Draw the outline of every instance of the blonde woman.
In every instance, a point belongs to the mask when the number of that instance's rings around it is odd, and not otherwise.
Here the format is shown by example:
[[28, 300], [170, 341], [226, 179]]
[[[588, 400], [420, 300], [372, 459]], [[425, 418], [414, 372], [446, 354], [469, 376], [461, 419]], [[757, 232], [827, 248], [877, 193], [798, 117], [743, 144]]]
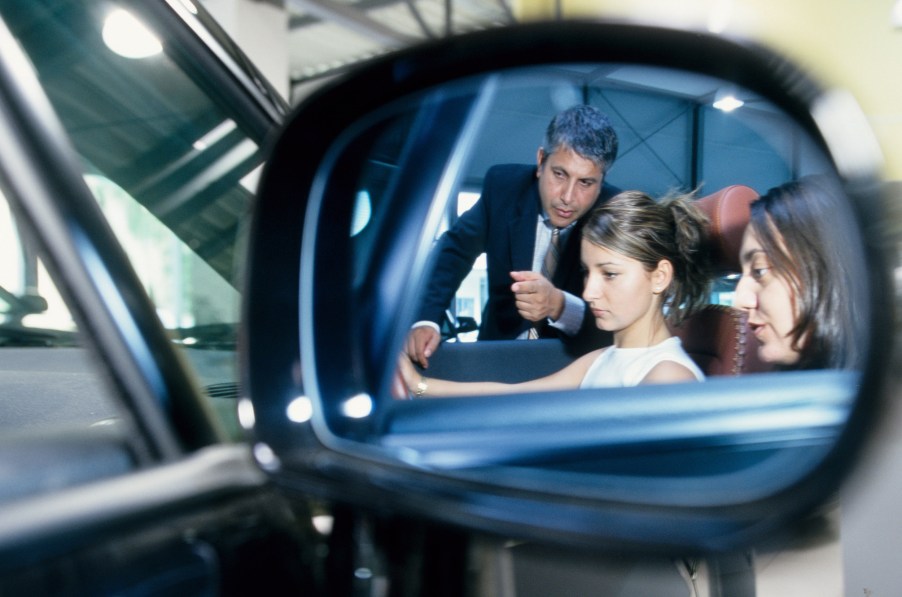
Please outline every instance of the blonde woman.
[[402, 373], [409, 389], [418, 397], [434, 397], [550, 390], [583, 387], [631, 386], [640, 384], [702, 381], [705, 376], [683, 349], [679, 339], [671, 334], [668, 324], [676, 324], [707, 302], [709, 279], [707, 255], [702, 250], [706, 228], [706, 217], [692, 205], [689, 197], [673, 197], [657, 202], [643, 192], [629, 191], [616, 195], [592, 213], [584, 228], [581, 243], [581, 260], [585, 278], [583, 297], [592, 313], [598, 328], [613, 333], [613, 345], [590, 352], [559, 371], [545, 377], [517, 384], [490, 382], [457, 382], [421, 376], [406, 357], [401, 358]]

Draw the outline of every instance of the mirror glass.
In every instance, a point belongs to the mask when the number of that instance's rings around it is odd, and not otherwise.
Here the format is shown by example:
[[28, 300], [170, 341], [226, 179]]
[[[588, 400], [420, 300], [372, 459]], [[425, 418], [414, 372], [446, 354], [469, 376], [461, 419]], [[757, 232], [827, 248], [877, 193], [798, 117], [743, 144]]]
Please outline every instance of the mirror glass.
[[[350, 127], [330, 152], [330, 167], [312, 202], [317, 268], [316, 280], [342, 278], [348, 289], [343, 313], [350, 323], [346, 335], [331, 343], [337, 359], [355, 373], [353, 386], [331, 393], [305, 388], [314, 401], [317, 432], [337, 445], [468, 478], [502, 480], [521, 487], [558, 477], [567, 490], [611, 497], [626, 487], [647, 489], [648, 500], [720, 500], [739, 487], [765, 493], [776, 486], [774, 471], [804, 473], [830, 450], [852, 408], [868, 335], [869, 283], [858, 219], [821, 140], [756, 91], [699, 74], [647, 66], [603, 63], [547, 65], [494, 73], [442, 85], [385, 106]], [[597, 344], [574, 348], [559, 331], [534, 341], [521, 339], [525, 330], [489, 340], [482, 337], [493, 293], [512, 293], [513, 276], [499, 285], [491, 270], [520, 249], [528, 253], [526, 270], [540, 271], [540, 182], [561, 181], [550, 205], [563, 213], [578, 193], [641, 191], [660, 206], [677, 195], [703, 217], [693, 256], [660, 271], [642, 266], [643, 284], [685, 285], [685, 268], [707, 272], [704, 292], [665, 295], [651, 322], [683, 310], [679, 297], [695, 296], [698, 309], [678, 327], [667, 320], [664, 337], [674, 335], [701, 375], [684, 364], [671, 384], [648, 373], [608, 375], [615, 381], [582, 384], [572, 374], [552, 385], [525, 389], [452, 387], [449, 398], [436, 399], [441, 379], [511, 382], [558, 372], [592, 349], [636, 348], [623, 332], [630, 323], [601, 321], [618, 316], [616, 300], [633, 309], [651, 294], [618, 299], [612, 290], [593, 291], [588, 320], [608, 333], [591, 336]], [[592, 106], [606, 116], [617, 137], [616, 157], [601, 166], [584, 156], [547, 148], [546, 130], [553, 116], [578, 105]], [[441, 340], [425, 370], [404, 366], [408, 377], [401, 384], [398, 367], [411, 330], [435, 286], [453, 284], [436, 326]], [[627, 271], [606, 269], [610, 260], [626, 254], [583, 239], [577, 251], [560, 250], [583, 283], [609, 284]], [[520, 212], [497, 204], [531, 200], [526, 247], [496, 246]], [[321, 337], [334, 332], [320, 310], [337, 302], [314, 291], [310, 305], [302, 307], [302, 325]], [[751, 219], [765, 223], [751, 239], [744, 233], [749, 201], [779, 186], [769, 206]], [[321, 355], [306, 365], [305, 379], [327, 384], [335, 363]], [[480, 203], [493, 166], [518, 163], [494, 180], [495, 206]], [[662, 327], [652, 323], [642, 349], [660, 345]], [[485, 211], [462, 233], [458, 223], [469, 210]], [[440, 255], [439, 247], [447, 234], [458, 234], [457, 243]], [[659, 482], [680, 483], [684, 491], [661, 494]], [[747, 186], [737, 197], [723, 198], [725, 188]], [[453, 272], [452, 283], [435, 278], [440, 268]], [[344, 254], [351, 276], [339, 270]], [[583, 310], [583, 292], [571, 292]], [[577, 238], [580, 228], [563, 228]]]

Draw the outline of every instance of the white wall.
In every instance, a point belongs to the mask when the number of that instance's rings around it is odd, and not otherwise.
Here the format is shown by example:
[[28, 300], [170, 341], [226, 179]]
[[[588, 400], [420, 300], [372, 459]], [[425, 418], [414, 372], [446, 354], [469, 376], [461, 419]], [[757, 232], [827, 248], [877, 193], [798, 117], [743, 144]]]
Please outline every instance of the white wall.
[[288, 47], [288, 14], [285, 9], [263, 2], [253, 2], [249, 0], [202, 0], [202, 4], [237, 43], [286, 101], [289, 97], [290, 81]]

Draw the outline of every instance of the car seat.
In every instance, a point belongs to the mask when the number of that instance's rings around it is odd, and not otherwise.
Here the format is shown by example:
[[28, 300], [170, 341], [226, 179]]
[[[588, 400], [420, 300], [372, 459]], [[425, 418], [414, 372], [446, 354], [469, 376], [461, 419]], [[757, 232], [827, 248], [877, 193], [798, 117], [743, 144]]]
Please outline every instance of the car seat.
[[[672, 332], [681, 339], [684, 348], [707, 376], [730, 375], [765, 371], [769, 368], [758, 357], [756, 337], [749, 333], [746, 316], [741, 310], [729, 306], [712, 304], [684, 320], [681, 325], [673, 328]], [[739, 252], [745, 228], [750, 218], [750, 204], [758, 197], [758, 193], [749, 187], [741, 185], [731, 185], [700, 199], [696, 203], [709, 218], [709, 236], [708, 245], [715, 277], [740, 273]]]

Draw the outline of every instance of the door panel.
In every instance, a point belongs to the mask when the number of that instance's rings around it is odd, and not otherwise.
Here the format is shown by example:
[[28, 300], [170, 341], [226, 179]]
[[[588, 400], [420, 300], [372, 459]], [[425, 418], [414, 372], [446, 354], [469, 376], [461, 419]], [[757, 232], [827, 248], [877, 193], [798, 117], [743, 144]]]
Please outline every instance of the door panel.
[[267, 484], [265, 477], [245, 446], [212, 447], [178, 463], [71, 489], [6, 503], [0, 512], [0, 593], [72, 595], [99, 594], [183, 594], [200, 595], [245, 594], [252, 589], [263, 594], [275, 594], [287, 587], [300, 591], [313, 588], [312, 560], [315, 543], [309, 516], [300, 517]]

